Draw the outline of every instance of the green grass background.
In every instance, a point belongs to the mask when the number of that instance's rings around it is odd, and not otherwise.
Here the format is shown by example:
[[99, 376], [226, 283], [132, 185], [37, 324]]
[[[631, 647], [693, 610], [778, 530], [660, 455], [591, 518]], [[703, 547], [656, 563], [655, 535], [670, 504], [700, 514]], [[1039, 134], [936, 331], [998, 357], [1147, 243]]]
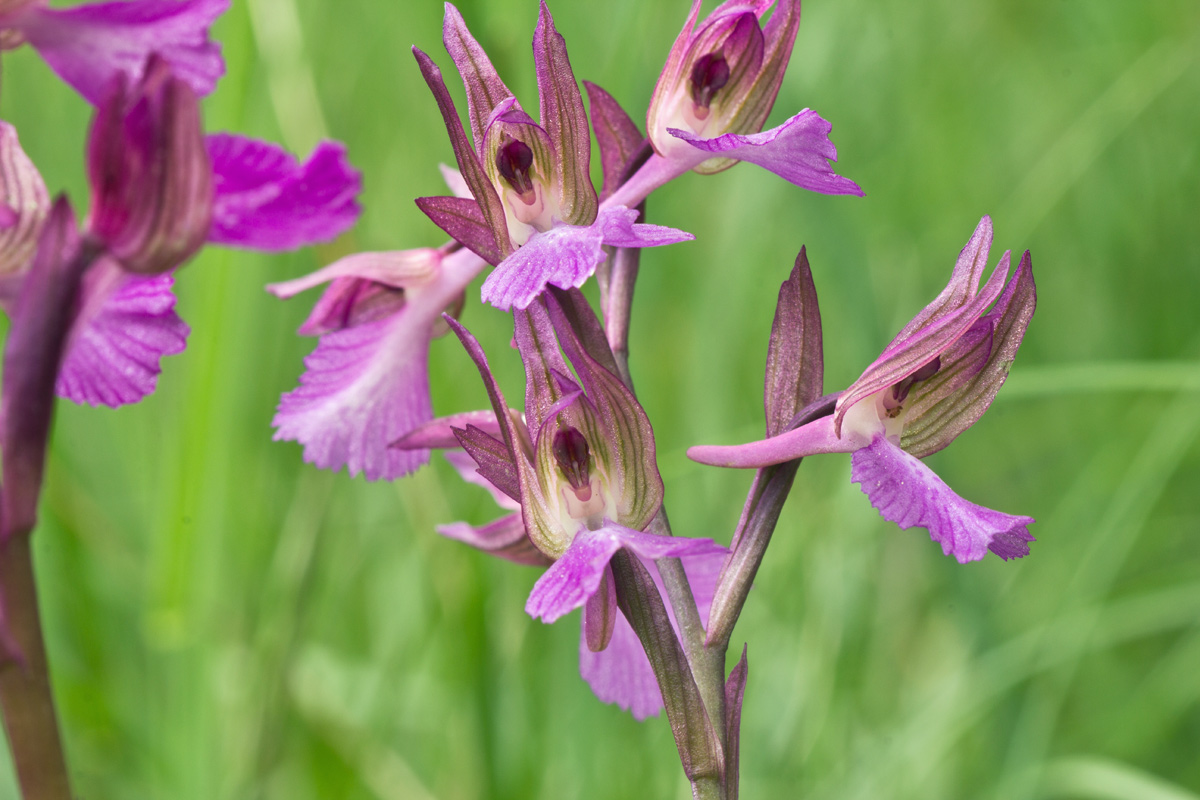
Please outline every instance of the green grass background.
[[[841, 172], [864, 186], [865, 199], [814, 196], [747, 164], [714, 177], [686, 176], [652, 197], [650, 219], [697, 232], [697, 241], [645, 254], [634, 319], [632, 369], [655, 429], [670, 512], [679, 534], [728, 539], [751, 476], [699, 467], [683, 457], [689, 443], [740, 441], [761, 433], [761, 370], [776, 291], [801, 244], [807, 244], [824, 313], [828, 390], [845, 387], [943, 283], [981, 214], [994, 215], [997, 253], [1031, 249], [1041, 302], [1009, 381], [986, 418], [929, 463], [965, 498], [1038, 519], [1030, 558], [959, 566], [919, 531], [901, 532], [879, 518], [849, 477], [845, 456], [806, 461], [734, 640], [750, 644], [741, 765], [744, 797], [1181, 800], [1200, 797], [1200, 254], [1200, 6], [1192, 0], [810, 1], [771, 125], [809, 105], [833, 122]], [[179, 274], [180, 311], [194, 328], [186, 354], [165, 360], [160, 390], [144, 403], [116, 411], [59, 404], [36, 552], [55, 688], [80, 798], [471, 799], [688, 797], [665, 719], [640, 723], [595, 699], [576, 672], [577, 622], [543, 626], [521, 610], [538, 571], [492, 560], [433, 533], [437, 521], [490, 519], [491, 502], [439, 462], [400, 482], [371, 484], [304, 466], [298, 445], [270, 441], [277, 396], [293, 387], [313, 342], [294, 336], [310, 298], [280, 303], [261, 289], [355, 250], [437, 245], [443, 238], [410, 201], [442, 190], [436, 164], [453, 156], [408, 48], [416, 42], [449, 71], [440, 42], [440, 3], [238, 0], [217, 26], [229, 72], [206, 105], [207, 127], [275, 139], [305, 153], [324, 134], [343, 140], [365, 177], [361, 223], [335, 245], [275, 257], [210, 248]], [[687, 11], [684, 0], [559, 3], [552, 5], [579, 78], [601, 83], [641, 121], [656, 75]], [[27, 49], [5, 55], [0, 116], [14, 123], [49, 185], [87, 206], [81, 155], [89, 110]], [[512, 89], [534, 107], [533, 0], [489, 0], [460, 7]], [[456, 341], [433, 344], [434, 404], [440, 414], [484, 406], [484, 390]], [[471, 300], [462, 318], [483, 340], [511, 394], [521, 383], [506, 317]], [[17, 797], [7, 759], [0, 758], [0, 799]]]

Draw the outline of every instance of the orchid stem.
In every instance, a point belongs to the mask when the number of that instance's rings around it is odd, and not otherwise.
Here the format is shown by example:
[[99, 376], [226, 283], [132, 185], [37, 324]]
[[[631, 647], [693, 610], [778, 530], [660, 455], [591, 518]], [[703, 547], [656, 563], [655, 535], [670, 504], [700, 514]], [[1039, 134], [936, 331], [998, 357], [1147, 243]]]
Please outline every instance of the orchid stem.
[[[656, 562], [681, 634], [685, 654], [704, 705], [722, 749], [726, 747], [726, 717], [724, 683], [725, 646], [715, 648], [705, 647], [706, 633], [681, 560], [677, 558], [664, 558]], [[605, 316], [606, 334], [622, 379], [631, 392], [635, 392], [628, 363], [629, 349], [629, 332], [634, 289], [639, 270], [640, 250], [632, 248], [617, 248], [602, 287], [602, 309]], [[650, 525], [651, 530], [662, 535], [673, 535], [664, 505]], [[717, 784], [705, 789], [693, 781], [694, 797], [720, 797], [723, 789]], [[644, 203], [638, 208], [644, 218]]]
[[0, 549], [0, 591], [8, 625], [22, 658], [6, 658], [0, 665], [0, 705], [23, 800], [71, 800], [68, 774], [58, 727], [40, 622], [33, 569], [30, 536], [22, 534], [11, 537]]

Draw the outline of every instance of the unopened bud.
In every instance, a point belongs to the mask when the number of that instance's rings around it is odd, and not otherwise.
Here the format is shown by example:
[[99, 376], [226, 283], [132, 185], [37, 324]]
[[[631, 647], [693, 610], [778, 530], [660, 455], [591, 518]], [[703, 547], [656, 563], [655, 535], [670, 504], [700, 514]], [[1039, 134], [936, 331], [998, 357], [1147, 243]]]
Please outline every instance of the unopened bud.
[[162, 273], [181, 265], [204, 244], [211, 226], [213, 201], [213, 176], [202, 129], [198, 99], [187, 83], [173, 75], [167, 62], [154, 54], [149, 60], [143, 78], [132, 88], [121, 75], [97, 110], [88, 142], [88, 173], [92, 191], [92, 203], [87, 224], [88, 236], [100, 242], [125, 268], [138, 273]]

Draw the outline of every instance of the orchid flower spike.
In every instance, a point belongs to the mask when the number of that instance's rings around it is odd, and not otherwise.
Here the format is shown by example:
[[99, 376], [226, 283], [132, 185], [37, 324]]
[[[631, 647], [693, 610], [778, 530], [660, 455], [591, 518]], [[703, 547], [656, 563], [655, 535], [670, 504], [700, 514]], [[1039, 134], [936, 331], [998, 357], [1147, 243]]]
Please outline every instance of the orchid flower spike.
[[834, 173], [828, 162], [837, 160], [837, 149], [828, 139], [832, 125], [808, 108], [773, 129], [760, 132], [776, 100], [797, 34], [801, 9], [801, 0], [728, 0], [700, 22], [701, 0], [693, 0], [691, 11], [670, 52], [651, 99], [647, 117], [647, 134], [657, 154], [609, 201], [633, 206], [657, 187], [691, 170], [708, 175], [728, 168], [741, 160], [755, 163], [805, 189], [826, 194], [864, 194], [855, 182]]
[[[532, 590], [525, 610], [549, 623], [581, 605], [584, 609], [580, 649], [580, 672], [601, 700], [617, 704], [640, 720], [658, 713], [663, 707], [661, 691], [638, 637], [615, 605], [615, 587], [608, 562], [624, 546], [645, 562], [667, 556], [682, 556], [702, 619], [706, 619], [719, 569], [727, 550], [711, 542], [643, 533], [662, 503], [662, 484], [655, 464], [653, 434], [644, 412], [619, 378], [601, 327], [580, 293], [573, 292], [556, 292], [516, 313], [516, 341], [527, 373], [525, 415], [509, 409], [475, 338], [453, 319], [448, 319], [482, 374], [494, 409], [470, 412], [434, 420], [404, 436], [395, 446], [407, 449], [464, 447], [467, 453], [452, 451], [446, 456], [465, 479], [487, 489], [507, 514], [479, 528], [460, 522], [438, 527], [440, 533], [511, 561], [549, 568]], [[562, 352], [574, 367], [578, 383], [572, 377]]]
[[622, 247], [651, 247], [688, 240], [691, 234], [661, 226], [636, 224], [638, 213], [629, 207], [610, 205], [598, 214], [597, 197], [589, 176], [591, 145], [587, 118], [562, 36], [558, 33], [546, 5], [542, 1], [533, 46], [539, 93], [540, 124], [527, 114], [503, 82], [453, 4], [446, 3], [443, 41], [466, 86], [472, 148], [437, 65], [417, 47], [413, 52], [442, 114], [461, 174], [472, 197], [420, 197], [416, 203], [443, 231], [497, 267], [482, 286], [482, 299], [504, 310], [526, 308], [549, 284], [565, 289], [581, 286], [605, 258], [603, 245]]
[[219, 45], [209, 39], [209, 26], [229, 8], [230, 0], [126, 0], [78, 5], [70, 8], [51, 8], [46, 0], [0, 0], [0, 50], [12, 49], [28, 41], [58, 75], [95, 106], [102, 101], [114, 76], [123, 75], [132, 83], [141, 79], [149, 55], [157, 51], [171, 66], [173, 71], [199, 95], [209, 94], [225, 71]]
[[[709, 540], [675, 538], [643, 532], [661, 507], [663, 489], [655, 460], [653, 432], [642, 408], [617, 376], [615, 366], [594, 316], [577, 313], [587, 304], [578, 294], [569, 314], [553, 296], [515, 314], [515, 337], [527, 374], [524, 430], [514, 421], [477, 341], [457, 321], [447, 318], [483, 376], [500, 429], [502, 442], [472, 424], [454, 433], [477, 464], [482, 475], [519, 504], [530, 541], [554, 563], [536, 584], [525, 608], [530, 615], [551, 622], [586, 603], [584, 618], [589, 646], [594, 651], [602, 650], [610, 640], [617, 612], [609, 561], [621, 547], [647, 559], [725, 551]], [[562, 352], [573, 365], [579, 383], [572, 378]]]
[[704, 464], [732, 467], [761, 467], [819, 453], [852, 452], [852, 481], [859, 483], [881, 515], [903, 528], [925, 527], [946, 553], [962, 563], [981, 559], [989, 550], [1004, 559], [1026, 556], [1034, 538], [1027, 529], [1033, 518], [1005, 514], [968, 502], [953, 492], [935, 473], [919, 460], [941, 449], [978, 420], [1004, 382], [1037, 303], [1029, 251], [1024, 254], [1014, 276], [1009, 280], [1010, 254], [1006, 252], [986, 283], [979, 288], [992, 240], [992, 222], [986, 215], [961, 253], [948, 287], [900, 331], [880, 356], [838, 399], [833, 414], [764, 440], [739, 446], [700, 446], [689, 449], [689, 457]]

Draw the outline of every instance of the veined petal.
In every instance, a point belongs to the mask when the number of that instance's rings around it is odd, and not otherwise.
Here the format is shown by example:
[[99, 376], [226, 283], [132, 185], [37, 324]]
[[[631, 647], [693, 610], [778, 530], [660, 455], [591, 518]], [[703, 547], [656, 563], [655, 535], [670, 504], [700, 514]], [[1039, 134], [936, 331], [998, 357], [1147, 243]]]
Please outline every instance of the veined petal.
[[909, 411], [910, 420], [906, 425], [901, 443], [906, 450], [919, 458], [940, 450], [980, 418], [990, 405], [1005, 380], [1036, 306], [1036, 294], [1029, 251], [1025, 251], [1016, 272], [996, 306], [980, 321], [992, 327], [991, 345], [986, 364], [953, 394], [930, 404], [926, 398], [916, 397]]
[[345, 465], [352, 476], [362, 472], [371, 480], [395, 478], [414, 470], [428, 459], [427, 450], [407, 451], [388, 447], [399, 437], [432, 418], [426, 367], [429, 342], [440, 313], [483, 266], [481, 260], [466, 250], [444, 258], [438, 279], [409, 293], [404, 306], [391, 316], [324, 335], [306, 362], [307, 370], [298, 388], [282, 397], [274, 422], [276, 440], [297, 440], [305, 446], [305, 459], [322, 468], [339, 469]]
[[911, 320], [897, 335], [889, 345], [908, 339], [916, 331], [959, 309], [976, 296], [987, 262], [993, 240], [993, 225], [990, 216], [985, 215], [981, 219], [969, 240], [960, 253], [948, 284], [939, 295]]
[[495, 234], [489, 226], [480, 206], [473, 198], [433, 196], [416, 198], [414, 202], [423, 213], [449, 236], [478, 255], [490, 264], [498, 264], [504, 257], [496, 242]]
[[[461, 175], [478, 204], [484, 220], [493, 233], [501, 259], [510, 252], [511, 248], [504, 208], [498, 195], [487, 175], [477, 153], [468, 140], [450, 95], [446, 87], [440, 70], [428, 55], [414, 47], [413, 52], [423, 76], [433, 95], [443, 119]], [[475, 136], [477, 142], [482, 142], [486, 120], [486, 113]], [[453, 7], [448, 5], [447, 20]]]
[[1007, 251], [1002, 257], [981, 291], [971, 296], [966, 303], [945, 314], [936, 317], [906, 338], [897, 337], [884, 351], [839, 398], [834, 417], [839, 432], [843, 419], [851, 407], [873, 394], [897, 383], [911, 375], [955, 344], [999, 297], [1004, 290], [1010, 267], [1010, 255]]
[[73, 323], [69, 341], [55, 386], [56, 394], [80, 404], [115, 407], [137, 402], [155, 390], [162, 357], [183, 352], [190, 327], [175, 313], [176, 299], [172, 291], [173, 277], [168, 273], [146, 276], [128, 273], [107, 258], [98, 263], [85, 275], [79, 313]]
[[543, 575], [534, 586], [526, 605], [526, 613], [549, 624], [583, 604], [598, 589], [608, 563], [617, 550], [625, 547], [644, 559], [656, 560], [665, 557], [728, 552], [710, 539], [689, 539], [656, 535], [633, 530], [611, 522], [595, 530], [581, 530], [564, 553]]
[[563, 38], [556, 29], [544, 0], [540, 3], [539, 17], [533, 40], [533, 46], [539, 93], [541, 122], [557, 151], [561, 214], [564, 221], [576, 224], [591, 222], [596, 212], [597, 198], [589, 176], [591, 145], [588, 123], [579, 89], [572, 70]]
[[209, 39], [209, 27], [229, 6], [229, 0], [120, 0], [116, 2], [86, 4], [64, 9], [52, 9], [36, 3], [24, 10], [16, 24], [55, 72], [94, 105], [99, 103], [109, 82], [115, 74], [123, 73], [135, 81], [140, 78], [148, 56], [155, 51], [169, 62], [174, 74], [188, 83], [197, 94], [204, 95], [211, 92], [224, 71], [219, 44]]
[[527, 307], [549, 284], [564, 289], [579, 287], [594, 273], [596, 266], [604, 260], [603, 244], [621, 247], [651, 247], [684, 241], [694, 238], [685, 232], [657, 225], [635, 224], [637, 211], [615, 205], [601, 211], [592, 226], [557, 225], [548, 231], [536, 233], [520, 248], [497, 266], [484, 282], [482, 289], [483, 300], [503, 310]]
[[735, 468], [759, 468], [817, 454], [853, 452], [868, 443], [848, 432], [840, 439], [835, 432], [832, 417], [826, 416], [782, 434], [748, 444], [729, 446], [694, 446], [688, 449], [687, 454], [690, 459], [707, 465]]
[[669, 133], [705, 153], [710, 153], [758, 164], [794, 184], [819, 193], [841, 195], [848, 194], [863, 196], [863, 190], [852, 181], [834, 173], [827, 161], [836, 161], [836, 148], [828, 138], [832, 125], [810, 109], [806, 109], [776, 128], [753, 134], [728, 133], [708, 140], [685, 130], [669, 128]]
[[521, 515], [518, 511], [476, 528], [464, 522], [455, 522], [436, 526], [437, 533], [462, 542], [482, 551], [515, 563], [530, 566], [546, 566], [552, 561], [537, 549], [528, 536]]
[[345, 465], [352, 477], [362, 472], [369, 481], [398, 478], [416, 469], [428, 460], [428, 450], [409, 451], [389, 448], [389, 443], [432, 417], [427, 376], [428, 345], [432, 334], [431, 321], [407, 307], [390, 317], [323, 335], [315, 351], [305, 359], [306, 371], [301, 377], [300, 386], [282, 397], [274, 421], [276, 440], [294, 440], [304, 444], [304, 459], [320, 468], [338, 470]]
[[361, 190], [361, 175], [347, 162], [345, 147], [338, 142], [326, 141], [319, 143], [303, 164], [278, 145], [231, 134], [217, 134], [206, 137], [206, 142], [213, 169], [215, 194], [213, 220], [209, 241], [217, 244], [271, 251], [286, 250], [332, 239], [352, 226], [362, 211], [356, 199]]
[[466, 90], [469, 117], [476, 149], [481, 148], [488, 117], [496, 106], [513, 94], [503, 83], [484, 50], [469, 31], [461, 14], [453, 5], [446, 2], [443, 29], [443, 43], [461, 76]]
[[[615, 704], [640, 721], [658, 714], [663, 707], [661, 692], [640, 641], [623, 614], [618, 614], [610, 641], [603, 651], [593, 652], [588, 648], [585, 635], [580, 638], [580, 674], [602, 702]], [[703, 624], [707, 625], [710, 606], [721, 566], [725, 557], [724, 552], [703, 555], [683, 556], [682, 561]], [[658, 570], [645, 563], [661, 594], [666, 595]], [[666, 610], [677, 633], [678, 627], [671, 605], [667, 603]]]
[[34, 254], [42, 227], [50, 209], [50, 199], [44, 183], [36, 167], [20, 147], [16, 129], [10, 124], [0, 121], [0, 210], [4, 217], [0, 229], [0, 276], [16, 275], [28, 267]]
[[640, 213], [636, 210], [620, 206], [610, 206], [596, 219], [596, 225], [600, 227], [605, 245], [616, 247], [633, 247], [640, 248], [660, 246], [694, 240], [694, 235], [681, 230], [655, 224], [635, 223]]
[[349, 277], [368, 280], [401, 289], [412, 288], [426, 284], [435, 278], [441, 263], [441, 252], [432, 248], [420, 248], [411, 250], [397, 251], [365, 252], [344, 257], [310, 274], [289, 281], [271, 284], [265, 287], [268, 292], [282, 299], [289, 298], [301, 292], [338, 278]]
[[944, 554], [954, 556], [960, 564], [982, 559], [989, 549], [1005, 560], [1029, 554], [1028, 543], [1035, 540], [1026, 527], [1035, 521], [1030, 517], [1008, 515], [966, 501], [955, 493], [927, 466], [881, 436], [876, 438], [870, 445], [855, 452], [852, 458], [852, 480], [860, 485], [880, 514], [903, 529], [918, 526], [926, 528], [933, 540], [941, 544]]
[[[462, 413], [434, 419], [412, 430], [390, 445], [404, 449], [431, 449], [458, 448], [460, 444], [454, 432], [455, 428], [462, 429], [471, 425], [498, 439], [502, 436], [499, 423], [493, 410], [481, 410]], [[475, 469], [474, 461], [470, 468]], [[447, 453], [447, 459], [452, 454]]]

